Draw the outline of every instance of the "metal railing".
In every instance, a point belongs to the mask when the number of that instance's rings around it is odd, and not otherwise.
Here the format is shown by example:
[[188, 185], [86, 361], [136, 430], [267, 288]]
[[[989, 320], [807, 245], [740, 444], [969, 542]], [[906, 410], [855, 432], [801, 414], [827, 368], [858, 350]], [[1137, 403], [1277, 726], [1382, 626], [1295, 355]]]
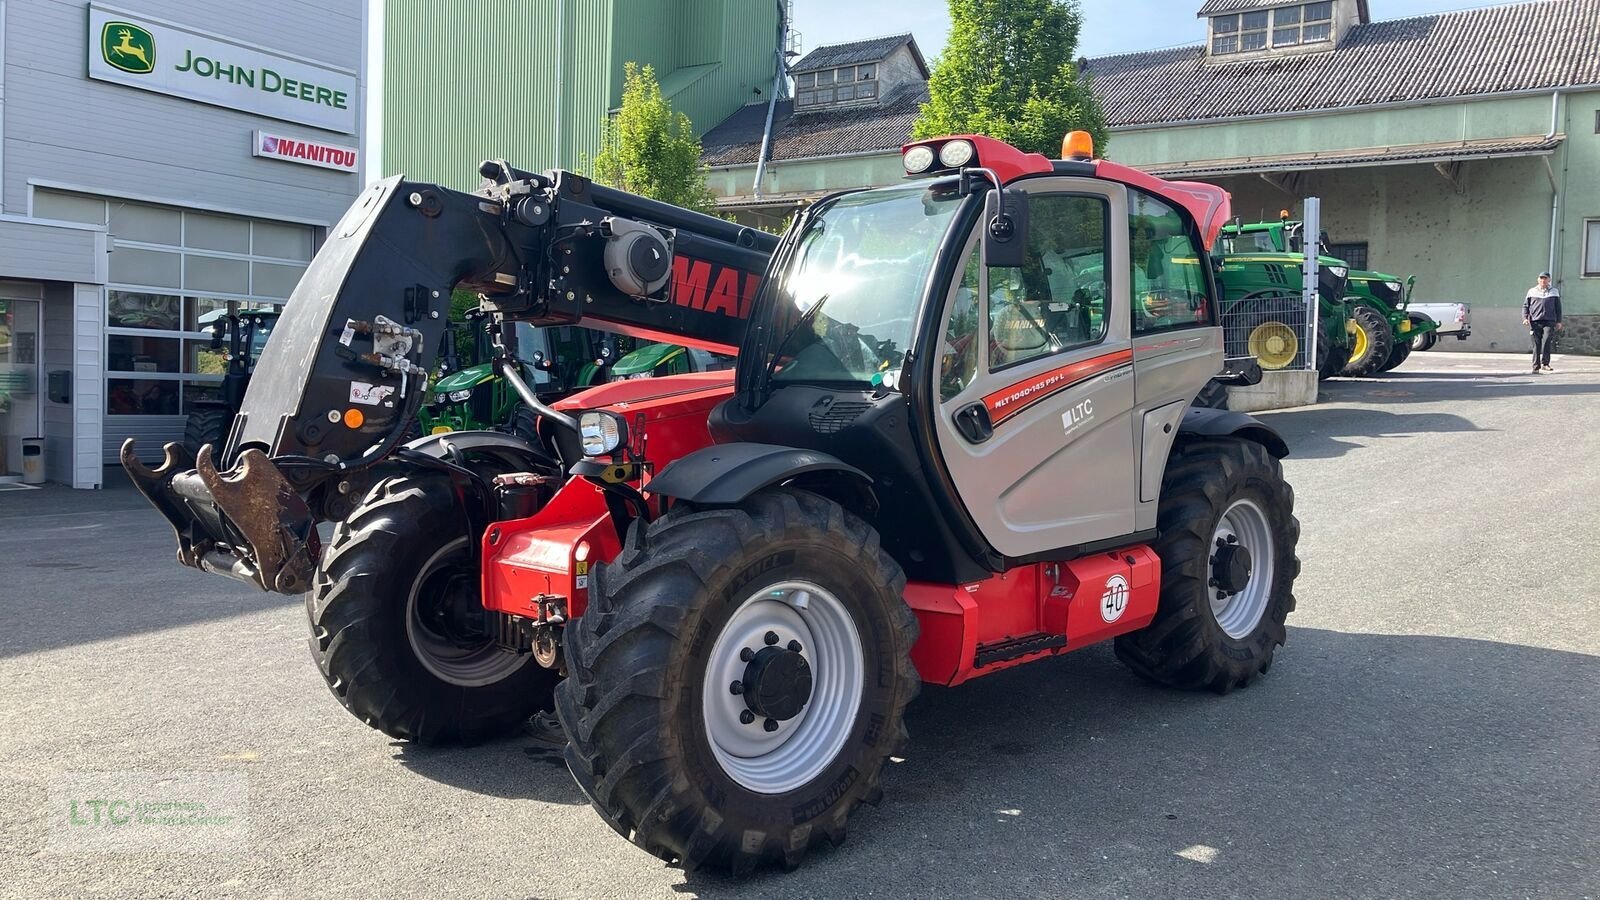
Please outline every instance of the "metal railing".
[[1252, 359], [1265, 371], [1286, 370], [1306, 370], [1313, 367], [1316, 326], [1300, 293], [1285, 293], [1244, 298], [1227, 306], [1221, 317], [1226, 361], [1230, 368]]

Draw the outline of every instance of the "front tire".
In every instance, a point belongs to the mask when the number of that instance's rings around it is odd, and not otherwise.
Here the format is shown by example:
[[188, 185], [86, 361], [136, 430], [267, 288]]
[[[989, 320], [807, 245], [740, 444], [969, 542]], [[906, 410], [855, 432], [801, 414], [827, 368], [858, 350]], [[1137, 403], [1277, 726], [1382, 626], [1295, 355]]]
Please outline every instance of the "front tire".
[[428, 744], [473, 743], [515, 730], [533, 713], [551, 706], [556, 674], [538, 665], [530, 654], [519, 655], [498, 648], [491, 639], [478, 594], [479, 580], [462, 511], [455, 507], [454, 493], [447, 478], [431, 474], [394, 476], [379, 482], [350, 516], [337, 525], [306, 600], [312, 654], [335, 697], [357, 718], [393, 737]]
[[1285, 620], [1296, 604], [1291, 590], [1300, 568], [1295, 552], [1300, 527], [1293, 513], [1293, 491], [1283, 478], [1279, 462], [1259, 442], [1230, 438], [1189, 441], [1174, 450], [1164, 475], [1158, 514], [1160, 536], [1153, 546], [1162, 562], [1161, 591], [1157, 616], [1144, 629], [1115, 639], [1115, 654], [1135, 672], [1155, 682], [1182, 689], [1207, 689], [1222, 693], [1244, 685], [1270, 668], [1275, 650], [1286, 640]]
[[917, 634], [917, 621], [903, 600], [904, 572], [880, 547], [876, 531], [832, 501], [797, 489], [759, 492], [738, 507], [697, 511], [679, 506], [646, 528], [635, 524], [622, 554], [593, 573], [590, 606], [566, 634], [570, 676], [556, 691], [557, 712], [571, 740], [566, 754], [569, 768], [599, 813], [615, 830], [652, 854], [692, 869], [707, 867], [743, 872], [767, 862], [793, 868], [817, 844], [842, 842], [848, 817], [863, 803], [877, 803], [882, 766], [906, 741], [902, 713], [920, 686], [908, 654]]
[[207, 444], [213, 445], [214, 452], [220, 456], [233, 419], [233, 412], [227, 408], [216, 406], [193, 407], [186, 418], [184, 437], [184, 446], [193, 454], [198, 454], [201, 447]]
[[1355, 322], [1358, 330], [1356, 341], [1348, 363], [1341, 373], [1347, 376], [1361, 377], [1377, 375], [1393, 353], [1394, 337], [1387, 318], [1378, 310], [1370, 306], [1362, 304], [1354, 306], [1351, 312], [1351, 320]]
[[1348, 346], [1334, 346], [1329, 335], [1325, 330], [1319, 329], [1317, 341], [1318, 365], [1318, 381], [1324, 381], [1340, 372], [1348, 362], [1350, 350]]
[[1387, 372], [1392, 370], [1404, 363], [1413, 350], [1412, 342], [1405, 340], [1395, 342], [1389, 358], [1382, 367], [1382, 371]]

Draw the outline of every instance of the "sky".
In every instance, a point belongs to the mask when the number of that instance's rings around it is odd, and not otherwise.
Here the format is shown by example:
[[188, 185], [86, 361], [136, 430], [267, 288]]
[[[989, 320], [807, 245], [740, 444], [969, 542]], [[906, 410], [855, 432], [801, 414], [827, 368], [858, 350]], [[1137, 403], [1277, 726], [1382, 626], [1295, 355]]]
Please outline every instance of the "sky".
[[[910, 31], [930, 62], [944, 45], [949, 26], [946, 4], [940, 0], [909, 3], [904, 0], [794, 0], [794, 28], [800, 32], [803, 52], [818, 46]], [[1204, 0], [1080, 0], [1085, 20], [1078, 55], [1090, 57], [1199, 42], [1205, 33], [1202, 21], [1193, 16]], [[1498, 5], [1506, 0], [1368, 0], [1373, 20], [1393, 19], [1457, 9]]]

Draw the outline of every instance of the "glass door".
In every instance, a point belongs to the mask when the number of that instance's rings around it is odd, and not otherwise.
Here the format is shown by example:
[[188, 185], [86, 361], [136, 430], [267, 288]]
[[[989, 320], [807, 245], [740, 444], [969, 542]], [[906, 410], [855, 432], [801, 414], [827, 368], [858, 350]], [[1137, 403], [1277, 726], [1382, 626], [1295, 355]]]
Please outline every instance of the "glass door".
[[22, 473], [22, 440], [41, 435], [40, 372], [40, 310], [38, 302], [29, 300], [0, 299], [0, 482], [19, 481]]

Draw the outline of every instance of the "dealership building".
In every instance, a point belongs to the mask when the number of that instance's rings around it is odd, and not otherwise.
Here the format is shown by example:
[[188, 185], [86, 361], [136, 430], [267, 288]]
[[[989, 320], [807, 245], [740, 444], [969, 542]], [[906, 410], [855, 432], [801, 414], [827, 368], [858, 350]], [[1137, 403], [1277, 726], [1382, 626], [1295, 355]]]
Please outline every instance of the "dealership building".
[[224, 312], [282, 305], [325, 235], [362, 185], [364, 0], [264, 3], [253, 0], [127, 0], [114, 6], [80, 0], [0, 1], [0, 316], [0, 489], [15, 479], [40, 438], [46, 478], [81, 488], [99, 487], [124, 437], [137, 437], [147, 457], [182, 434], [186, 409], [219, 390], [222, 360], [210, 347], [208, 324]]

